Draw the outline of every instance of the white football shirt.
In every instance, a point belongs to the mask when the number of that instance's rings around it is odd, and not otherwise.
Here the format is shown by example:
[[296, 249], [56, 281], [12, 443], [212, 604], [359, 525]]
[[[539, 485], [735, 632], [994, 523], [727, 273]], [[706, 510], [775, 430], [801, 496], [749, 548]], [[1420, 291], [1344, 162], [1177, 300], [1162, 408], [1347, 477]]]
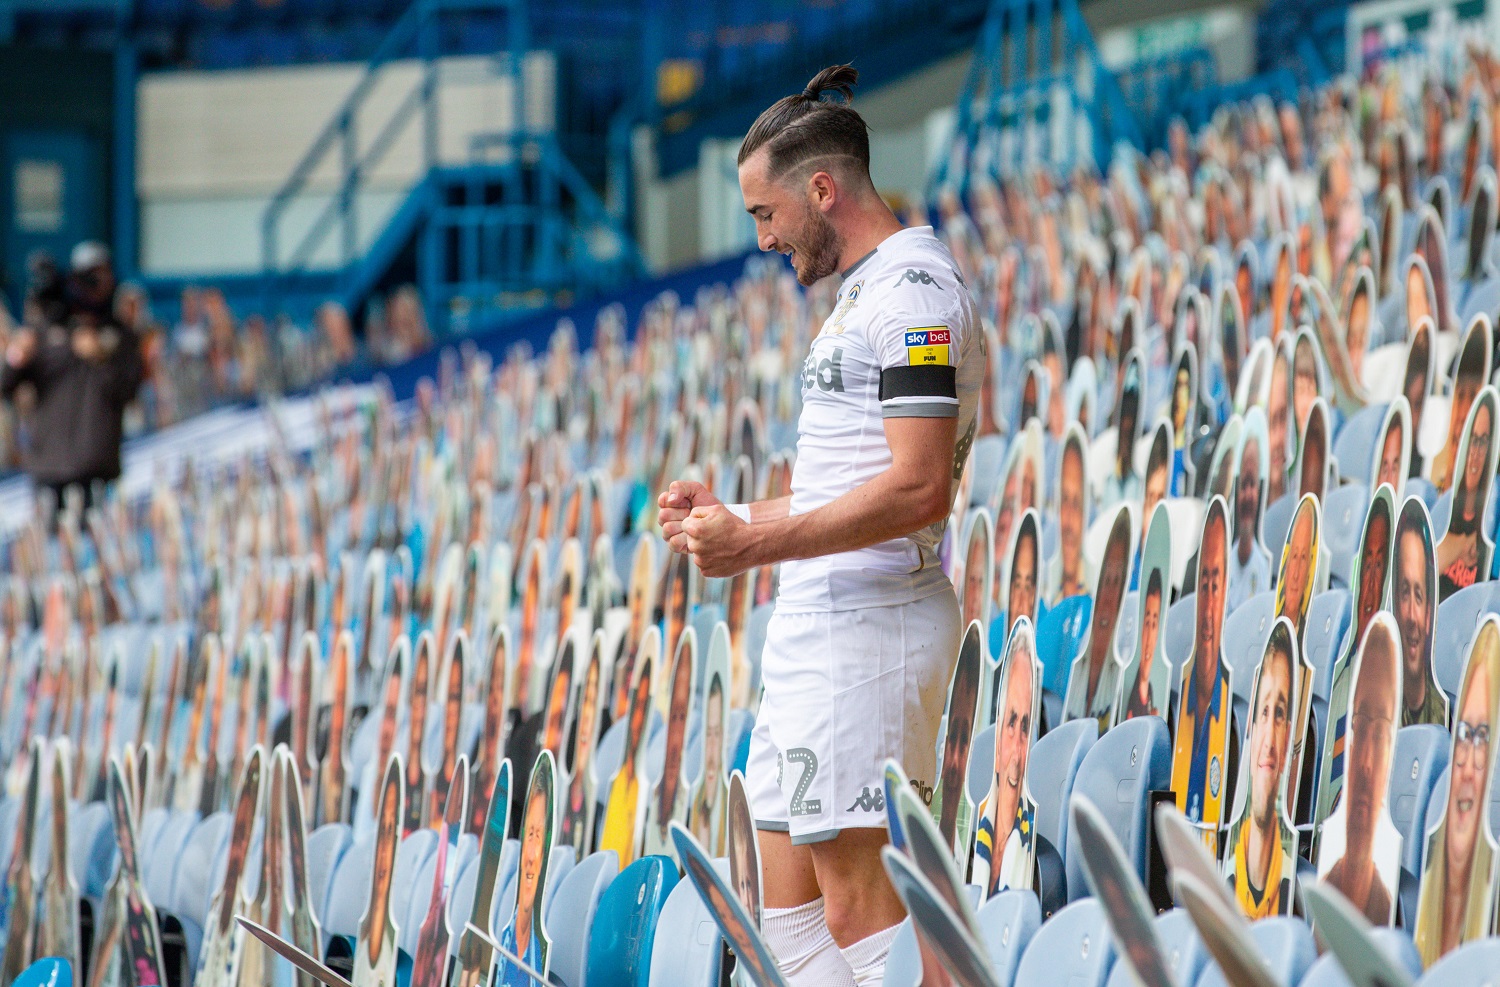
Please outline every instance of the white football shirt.
[[[958, 420], [953, 462], [954, 484], [960, 479], [974, 435], [977, 402], [982, 382], [985, 339], [978, 310], [948, 250], [926, 226], [896, 232], [846, 272], [834, 309], [812, 343], [801, 372], [803, 404], [798, 425], [797, 455], [792, 475], [790, 513], [797, 516], [823, 506], [888, 469], [893, 459], [882, 428], [885, 417], [952, 417]], [[952, 586], [939, 564], [938, 547], [947, 519], [908, 535], [855, 551], [782, 563], [777, 605], [780, 612], [832, 611], [909, 603]]]

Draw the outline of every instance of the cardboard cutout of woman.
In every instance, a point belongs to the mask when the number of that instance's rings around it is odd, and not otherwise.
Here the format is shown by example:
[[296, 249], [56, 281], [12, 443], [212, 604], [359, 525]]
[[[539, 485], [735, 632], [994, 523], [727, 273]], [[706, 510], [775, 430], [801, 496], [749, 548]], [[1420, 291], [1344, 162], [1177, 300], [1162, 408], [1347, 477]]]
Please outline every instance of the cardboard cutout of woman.
[[939, 771], [930, 806], [933, 817], [944, 844], [950, 847], [961, 866], [968, 861], [973, 828], [973, 807], [968, 798], [966, 783], [973, 735], [980, 715], [980, 704], [987, 660], [983, 647], [984, 631], [977, 621], [968, 624], [950, 682], [940, 754]]
[[1038, 516], [1036, 510], [1026, 510], [1015, 527], [1007, 569], [1007, 587], [1005, 601], [1005, 615], [1006, 637], [1019, 619], [1024, 616], [1035, 623], [1039, 606], [1038, 579], [1040, 556], [1040, 537]]
[[1193, 487], [1194, 468], [1191, 458], [1191, 441], [1196, 432], [1195, 423], [1198, 392], [1198, 380], [1196, 351], [1192, 346], [1183, 344], [1178, 350], [1173, 362], [1174, 370], [1172, 395], [1169, 406], [1173, 430], [1171, 492], [1173, 496], [1185, 496]]
[[993, 570], [990, 561], [995, 553], [992, 546], [993, 528], [987, 508], [980, 507], [969, 510], [960, 544], [965, 546], [961, 563], [955, 570], [955, 587], [959, 601], [961, 622], [966, 625], [969, 620], [979, 620], [983, 626], [988, 627], [993, 575]]
[[1481, 388], [1489, 381], [1493, 351], [1492, 333], [1488, 319], [1482, 316], [1473, 320], [1464, 335], [1450, 387], [1451, 402], [1448, 434], [1445, 446], [1433, 459], [1430, 479], [1440, 492], [1447, 491], [1453, 484], [1455, 470], [1460, 462], [1459, 447], [1471, 407]]
[[[540, 973], [549, 974], [551, 941], [545, 929], [543, 903], [545, 899], [548, 867], [556, 830], [555, 779], [555, 763], [551, 752], [544, 749], [538, 754], [527, 793], [521, 828], [521, 845], [516, 886], [517, 898], [511, 920], [500, 933], [498, 942]], [[497, 955], [496, 966], [489, 983], [505, 987], [533, 987], [534, 980], [502, 955]]]
[[1250, 721], [1246, 729], [1235, 793], [1234, 822], [1229, 829], [1224, 865], [1243, 913], [1250, 920], [1291, 913], [1298, 841], [1286, 801], [1293, 731], [1298, 722], [1296, 681], [1301, 668], [1294, 631], [1289, 620], [1277, 618], [1252, 682]]
[[675, 856], [669, 827], [673, 821], [686, 823], [691, 802], [691, 794], [684, 768], [688, 732], [687, 726], [697, 689], [697, 641], [695, 629], [688, 627], [682, 632], [669, 676], [663, 680], [666, 724], [665, 751], [662, 773], [646, 796], [648, 803], [643, 853]]
[[1491, 613], [1484, 618], [1471, 642], [1465, 675], [1458, 694], [1452, 744], [1447, 798], [1436, 826], [1429, 823], [1414, 937], [1425, 968], [1464, 943], [1485, 936], [1489, 930], [1489, 913], [1494, 894], [1494, 864], [1498, 844], [1488, 823], [1493, 773], [1490, 742], [1500, 724], [1500, 619]]
[[1058, 467], [1058, 553], [1050, 569], [1048, 600], [1053, 605], [1068, 597], [1087, 593], [1091, 582], [1083, 544], [1089, 522], [1090, 490], [1088, 475], [1087, 440], [1082, 426], [1075, 422], [1070, 424], [1064, 439]]
[[728, 646], [727, 631], [716, 625], [709, 647], [704, 686], [699, 704], [702, 711], [702, 764], [699, 777], [694, 785], [688, 824], [694, 835], [710, 854], [724, 853], [727, 768], [731, 762], [728, 744], [728, 726], [730, 711]]
[[1489, 534], [1482, 527], [1495, 472], [1495, 428], [1500, 396], [1492, 385], [1485, 385], [1471, 406], [1459, 448], [1458, 464], [1460, 468], [1453, 490], [1452, 508], [1447, 532], [1435, 547], [1439, 579], [1439, 602], [1456, 592], [1486, 577], [1489, 572], [1494, 546]]

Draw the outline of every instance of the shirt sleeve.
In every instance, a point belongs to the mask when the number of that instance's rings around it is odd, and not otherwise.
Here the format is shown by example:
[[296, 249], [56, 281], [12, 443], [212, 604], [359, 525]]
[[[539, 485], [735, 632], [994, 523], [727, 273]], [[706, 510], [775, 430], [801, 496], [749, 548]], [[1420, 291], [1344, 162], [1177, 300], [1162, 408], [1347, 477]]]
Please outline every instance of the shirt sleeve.
[[[907, 417], [958, 417], [957, 372], [961, 349], [959, 331], [952, 304], [900, 304], [907, 301], [930, 301], [926, 298], [898, 297], [873, 328], [874, 344], [880, 364], [879, 397], [884, 418]], [[953, 287], [945, 289], [933, 284], [922, 289], [932, 302], [951, 302]]]

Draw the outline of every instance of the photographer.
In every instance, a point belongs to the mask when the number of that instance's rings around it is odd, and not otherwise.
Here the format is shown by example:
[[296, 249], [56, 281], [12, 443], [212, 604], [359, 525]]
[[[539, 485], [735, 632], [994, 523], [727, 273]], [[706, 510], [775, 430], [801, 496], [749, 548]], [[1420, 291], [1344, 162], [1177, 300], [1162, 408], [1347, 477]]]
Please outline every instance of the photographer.
[[83, 488], [85, 507], [90, 503], [93, 480], [112, 481], [121, 474], [122, 413], [142, 382], [143, 364], [138, 340], [132, 328], [120, 325], [114, 315], [115, 277], [107, 247], [89, 240], [74, 248], [65, 287], [66, 306], [56, 304], [56, 289], [44, 264], [33, 265], [33, 288], [28, 293], [28, 327], [16, 331], [7, 347], [0, 375], [0, 394], [12, 401], [22, 384], [30, 384], [36, 392], [25, 464], [36, 485], [51, 488], [61, 506], [64, 488], [77, 484]]

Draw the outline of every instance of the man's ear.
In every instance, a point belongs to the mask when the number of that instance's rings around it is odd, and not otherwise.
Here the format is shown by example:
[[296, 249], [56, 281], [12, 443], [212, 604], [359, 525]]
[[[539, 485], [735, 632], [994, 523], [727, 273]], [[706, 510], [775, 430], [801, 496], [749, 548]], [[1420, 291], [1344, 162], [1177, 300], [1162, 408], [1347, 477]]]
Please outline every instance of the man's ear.
[[826, 212], [838, 201], [838, 187], [834, 179], [828, 171], [818, 170], [808, 177], [807, 192], [810, 204], [816, 209]]

